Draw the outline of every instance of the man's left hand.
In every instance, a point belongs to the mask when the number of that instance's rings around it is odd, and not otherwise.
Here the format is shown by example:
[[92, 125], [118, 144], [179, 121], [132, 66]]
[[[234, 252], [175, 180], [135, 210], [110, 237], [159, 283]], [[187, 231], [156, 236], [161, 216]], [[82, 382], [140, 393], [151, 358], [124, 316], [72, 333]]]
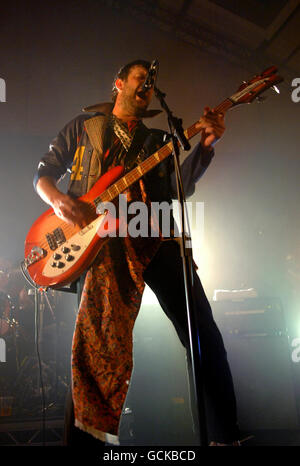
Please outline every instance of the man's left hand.
[[204, 149], [208, 150], [212, 149], [212, 147], [222, 136], [225, 130], [224, 115], [223, 113], [218, 113], [205, 106], [203, 115], [200, 119], [196, 126], [198, 128], [202, 128], [201, 144]]

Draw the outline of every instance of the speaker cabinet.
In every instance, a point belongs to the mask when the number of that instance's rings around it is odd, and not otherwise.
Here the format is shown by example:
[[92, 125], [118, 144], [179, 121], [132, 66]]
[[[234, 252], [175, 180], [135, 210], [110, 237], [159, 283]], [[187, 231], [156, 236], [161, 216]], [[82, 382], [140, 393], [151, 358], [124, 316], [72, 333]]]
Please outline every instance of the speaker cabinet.
[[[299, 423], [289, 344], [289, 340], [284, 328], [284, 320], [281, 314], [279, 305], [274, 306], [274, 300], [263, 301], [252, 298], [248, 304], [226, 301], [215, 303], [211, 303], [215, 319], [223, 336], [234, 383], [237, 401], [239, 425], [242, 430], [277, 429], [299, 429]], [[275, 323], [266, 317], [272, 313], [276, 319]]]

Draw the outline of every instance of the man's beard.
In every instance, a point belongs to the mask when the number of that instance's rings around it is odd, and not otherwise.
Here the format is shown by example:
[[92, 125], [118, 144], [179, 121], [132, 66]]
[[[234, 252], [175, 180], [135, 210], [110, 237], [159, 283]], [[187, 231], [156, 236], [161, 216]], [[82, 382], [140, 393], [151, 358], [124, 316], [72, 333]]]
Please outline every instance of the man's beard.
[[125, 111], [130, 115], [135, 116], [138, 118], [142, 118], [144, 116], [148, 106], [148, 102], [145, 100], [144, 102], [140, 100], [140, 104], [136, 99], [136, 94], [132, 95], [128, 94], [123, 94], [122, 99], [122, 106]]

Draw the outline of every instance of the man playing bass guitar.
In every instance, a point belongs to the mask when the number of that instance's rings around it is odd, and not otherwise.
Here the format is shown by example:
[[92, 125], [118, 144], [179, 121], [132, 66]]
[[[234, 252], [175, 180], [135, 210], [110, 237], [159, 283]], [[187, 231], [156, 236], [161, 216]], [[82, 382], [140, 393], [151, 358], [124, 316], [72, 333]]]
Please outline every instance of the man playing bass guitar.
[[[71, 445], [100, 445], [106, 442], [117, 443], [120, 418], [132, 371], [132, 331], [140, 306], [145, 283], [154, 291], [163, 310], [173, 323], [182, 344], [187, 348], [189, 344], [184, 283], [180, 250], [170, 231], [169, 237], [158, 236], [150, 237], [114, 236], [105, 243], [88, 269], [79, 281], [80, 304], [74, 333], [72, 349], [72, 399], [70, 421], [66, 444]], [[142, 87], [151, 63], [138, 59], [122, 67], [113, 82], [113, 103], [95, 105], [66, 125], [50, 145], [50, 150], [41, 160], [34, 181], [36, 190], [43, 200], [53, 208], [56, 216], [68, 224], [83, 227], [89, 223], [89, 212], [84, 203], [77, 199], [89, 191], [100, 177], [116, 166], [123, 166], [125, 173], [164, 144], [165, 132], [155, 129], [148, 129], [142, 121], [156, 113], [147, 109], [153, 94], [153, 87], [143, 92]], [[206, 398], [209, 441], [213, 444], [238, 444], [239, 434], [236, 416], [236, 404], [232, 379], [221, 335], [213, 319], [212, 312], [199, 278], [194, 269], [197, 313], [199, 321], [205, 397]], [[202, 131], [200, 141], [181, 165], [185, 192], [188, 197], [194, 192], [196, 183], [206, 170], [214, 154], [213, 144], [224, 134], [224, 115], [205, 108], [203, 116], [198, 124]], [[148, 205], [152, 202], [171, 202], [176, 196], [176, 189], [172, 158], [169, 157], [125, 190], [128, 202], [141, 201]], [[57, 183], [68, 170], [70, 174], [68, 193], [64, 194], [57, 187]]]

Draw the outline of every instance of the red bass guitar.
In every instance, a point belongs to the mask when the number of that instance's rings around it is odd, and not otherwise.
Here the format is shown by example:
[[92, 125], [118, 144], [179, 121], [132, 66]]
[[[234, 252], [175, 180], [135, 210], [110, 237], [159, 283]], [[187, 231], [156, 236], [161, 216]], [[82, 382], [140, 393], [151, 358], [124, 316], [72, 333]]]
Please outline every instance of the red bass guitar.
[[[37, 285], [43, 287], [60, 288], [75, 281], [90, 265], [109, 237], [106, 231], [109, 221], [108, 217], [109, 213], [97, 214], [97, 206], [101, 203], [111, 201], [172, 153], [172, 146], [169, 142], [125, 175], [123, 175], [123, 167], [119, 166], [112, 169], [101, 177], [87, 194], [78, 199], [85, 204], [90, 214], [90, 223], [85, 227], [73, 226], [63, 221], [55, 215], [54, 211], [51, 207], [35, 221], [28, 233], [25, 242], [25, 256], [22, 266], [24, 273]], [[272, 66], [239, 87], [238, 91], [215, 108], [215, 111], [224, 113], [234, 106], [245, 103], [250, 103], [262, 93], [269, 88], [282, 81], [282, 77], [278, 76], [276, 67]], [[190, 139], [202, 130], [195, 127], [196, 123], [185, 131], [186, 138]]]

